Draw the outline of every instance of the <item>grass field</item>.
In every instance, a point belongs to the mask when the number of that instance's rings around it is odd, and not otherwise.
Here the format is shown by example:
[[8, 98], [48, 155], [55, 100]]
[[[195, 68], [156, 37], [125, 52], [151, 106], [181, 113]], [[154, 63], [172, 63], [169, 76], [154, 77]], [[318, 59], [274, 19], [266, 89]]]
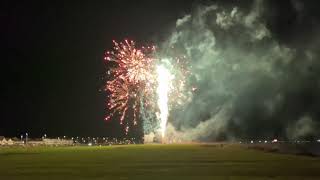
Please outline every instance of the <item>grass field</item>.
[[237, 179], [316, 179], [320, 179], [320, 158], [300, 156], [266, 153], [261, 151], [251, 150], [235, 145], [226, 145], [223, 147], [212, 145], [203, 145], [196, 144], [192, 145], [136, 145], [120, 146], [98, 147], [61, 147], [5, 148], [0, 148], [0, 180], [30, 179], [34, 180], [39, 179], [73, 180], [88, 179], [146, 179], [150, 180], [159, 179], [165, 180], [172, 179], [178, 180], [197, 179], [226, 179], [230, 180]]

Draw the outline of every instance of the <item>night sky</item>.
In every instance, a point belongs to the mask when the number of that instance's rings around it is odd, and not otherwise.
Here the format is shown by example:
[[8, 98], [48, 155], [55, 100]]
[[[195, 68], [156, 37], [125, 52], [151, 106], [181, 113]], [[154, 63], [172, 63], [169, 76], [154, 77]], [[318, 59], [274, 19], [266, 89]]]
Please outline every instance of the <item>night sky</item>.
[[113, 39], [118, 40], [129, 38], [141, 43], [147, 42], [151, 43], [162, 38], [170, 29], [178, 18], [188, 11], [193, 2], [185, 3], [166, 1], [157, 2], [145, 1], [134, 2], [130, 1], [108, 1], [84, 2], [76, 1], [72, 2], [60, 1], [27, 1], [18, 3], [5, 3], [1, 12], [1, 17], [4, 21], [1, 26], [1, 34], [5, 36], [1, 43], [4, 54], [1, 59], [2, 85], [2, 99], [0, 135], [13, 136], [18, 136], [22, 133], [28, 132], [33, 136], [40, 136], [46, 133], [50, 136], [75, 135], [97, 136], [110, 135], [117, 136], [123, 132], [116, 121], [109, 123], [104, 122], [106, 94], [100, 91], [104, 83], [103, 79], [106, 68], [103, 61], [104, 51], [111, 48]]
[[[19, 136], [23, 133], [29, 132], [30, 136], [39, 137], [46, 133], [49, 136], [120, 136], [124, 132], [116, 120], [108, 123], [104, 121], [106, 96], [101, 90], [104, 84], [103, 78], [107, 68], [103, 61], [104, 51], [112, 47], [112, 39], [121, 40], [125, 38], [133, 39], [138, 43], [157, 43], [165, 39], [175, 25], [177, 19], [188, 13], [199, 3], [208, 4], [212, 1], [121, 1], [88, 1], [84, 2], [76, 1], [30, 1], [1, 3], [1, 47], [2, 51], [1, 64], [1, 108], [0, 135], [11, 136]], [[291, 36], [298, 32], [310, 33], [316, 31], [311, 28], [314, 22], [319, 20], [319, 14], [316, 1], [305, 4], [308, 13], [305, 17], [312, 15], [313, 19], [303, 20], [294, 12], [291, 1], [272, 2], [272, 22], [268, 23], [269, 27], [280, 41], [289, 45], [297, 47], [302, 44], [292, 41]], [[309, 37], [300, 37], [298, 42], [307, 41]], [[242, 1], [246, 4], [251, 1]]]

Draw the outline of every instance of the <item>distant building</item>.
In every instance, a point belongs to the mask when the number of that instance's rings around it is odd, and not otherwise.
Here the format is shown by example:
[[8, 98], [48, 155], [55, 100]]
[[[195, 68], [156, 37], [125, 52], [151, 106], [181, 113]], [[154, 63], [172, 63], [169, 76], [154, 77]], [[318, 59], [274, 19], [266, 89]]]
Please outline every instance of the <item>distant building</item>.
[[0, 145], [7, 145], [7, 141], [2, 135], [0, 138]]
[[15, 141], [10, 138], [8, 139], [4, 138], [6, 137], [0, 136], [0, 145], [5, 146], [21, 145], [25, 144], [24, 143], [23, 141]]
[[38, 140], [31, 140], [27, 142], [27, 145], [36, 146], [46, 145], [51, 146], [64, 146], [73, 145], [73, 140], [59, 139], [52, 139], [44, 138], [46, 139]]
[[6, 139], [5, 137], [1, 136], [0, 137], [0, 145], [3, 146], [23, 145], [36, 146], [46, 145], [53, 146], [69, 146], [74, 144], [73, 140], [59, 139], [39, 139], [29, 140], [25, 143], [24, 141], [17, 140], [13, 141], [12, 139]]
[[14, 141], [11, 140], [13, 139], [9, 139], [8, 141], [7, 139], [7, 145], [14, 145]]
[[45, 140], [44, 138], [42, 142], [46, 145], [72, 145], [74, 144], [73, 140], [61, 139], [50, 139], [46, 138]]

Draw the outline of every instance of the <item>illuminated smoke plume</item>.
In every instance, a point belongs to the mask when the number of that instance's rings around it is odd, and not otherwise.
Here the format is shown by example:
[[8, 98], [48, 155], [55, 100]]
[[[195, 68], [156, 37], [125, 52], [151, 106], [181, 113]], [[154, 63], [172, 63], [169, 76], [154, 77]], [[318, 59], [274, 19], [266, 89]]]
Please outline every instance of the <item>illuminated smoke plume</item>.
[[[193, 94], [185, 94], [189, 100], [184, 102], [179, 108], [173, 108], [170, 112], [168, 133], [176, 138], [188, 141], [193, 140], [202, 140], [206, 141], [239, 138], [251, 139], [274, 138], [294, 139], [307, 137], [314, 137], [318, 135], [320, 114], [318, 108], [320, 104], [320, 72], [319, 55], [315, 48], [319, 43], [319, 38], [310, 38], [309, 42], [288, 43], [282, 40], [271, 25], [274, 20], [267, 1], [254, 1], [253, 3], [240, 6], [236, 4], [218, 4], [207, 6], [200, 6], [191, 13], [177, 20], [175, 29], [167, 40], [162, 44], [161, 49], [167, 49], [174, 48], [186, 56], [192, 74], [188, 79], [188, 89], [196, 88]], [[299, 13], [304, 10], [299, 6], [295, 10]], [[294, 39], [305, 34], [290, 37]]]

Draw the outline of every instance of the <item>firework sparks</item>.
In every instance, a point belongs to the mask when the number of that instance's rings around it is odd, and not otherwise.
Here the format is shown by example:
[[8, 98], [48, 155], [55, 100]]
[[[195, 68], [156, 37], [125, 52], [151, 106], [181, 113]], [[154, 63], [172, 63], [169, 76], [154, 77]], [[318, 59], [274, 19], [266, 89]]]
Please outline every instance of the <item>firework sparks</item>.
[[[106, 52], [105, 60], [109, 63], [114, 63], [114, 67], [109, 71], [111, 76], [112, 76], [112, 80], [108, 81], [106, 85], [106, 91], [110, 91], [109, 101], [106, 107], [112, 112], [104, 119], [108, 120], [116, 114], [121, 114], [120, 120], [120, 124], [126, 124], [125, 132], [127, 133], [129, 129], [129, 124], [137, 125], [137, 115], [139, 111], [139, 104], [142, 100], [142, 96], [148, 97], [147, 95], [151, 93], [153, 89], [152, 87], [155, 82], [152, 81], [152, 75], [153, 61], [155, 60], [151, 55], [155, 50], [155, 46], [149, 47], [142, 47], [141, 49], [137, 49], [134, 42], [126, 40], [120, 43], [113, 41], [114, 45], [114, 50]], [[130, 108], [134, 109], [133, 110], [133, 122], [124, 122], [127, 114]]]

